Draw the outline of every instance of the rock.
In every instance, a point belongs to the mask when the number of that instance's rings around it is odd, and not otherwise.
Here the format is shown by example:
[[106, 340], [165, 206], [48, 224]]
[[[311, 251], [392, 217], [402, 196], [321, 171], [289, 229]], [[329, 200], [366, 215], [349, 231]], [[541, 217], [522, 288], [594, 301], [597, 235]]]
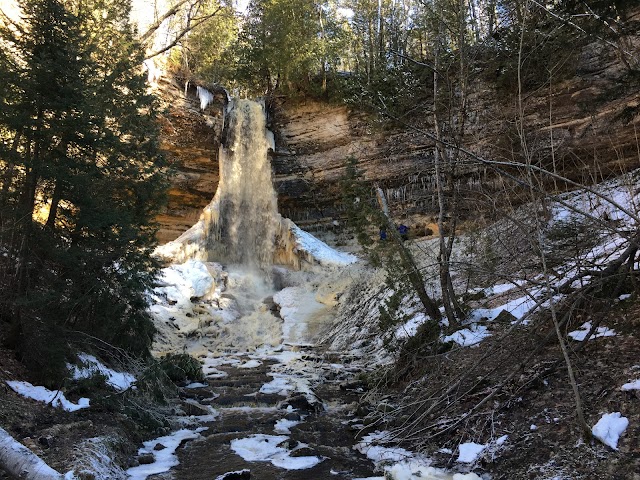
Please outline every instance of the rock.
[[356, 416], [360, 417], [364, 417], [371, 413], [372, 409], [371, 405], [365, 404], [360, 404], [356, 409], [354, 413], [355, 413]]
[[287, 420], [294, 421], [299, 421], [301, 420], [301, 416], [299, 413], [295, 412], [290, 412], [286, 414], [284, 418]]
[[297, 457], [314, 456], [315, 452], [309, 448], [307, 447], [302, 447], [292, 451], [290, 454], [291, 457]]
[[218, 476], [215, 480], [248, 480], [252, 477], [249, 469], [244, 469], [238, 471], [228, 472], [224, 474]]
[[182, 406], [184, 411], [187, 416], [196, 416], [207, 415], [212, 412], [204, 406], [193, 402], [183, 402]]
[[502, 310], [499, 314], [494, 320], [494, 322], [506, 324], [510, 324], [517, 320], [517, 318], [509, 312], [505, 310]]
[[291, 396], [286, 399], [278, 404], [278, 408], [285, 409], [290, 406], [294, 409], [310, 413], [318, 413], [324, 410], [324, 408], [320, 402], [316, 399], [310, 401], [307, 395], [297, 393]]
[[167, 447], [160, 443], [158, 443], [154, 446], [153, 450], [156, 451], [160, 451], [166, 449]]
[[296, 440], [290, 438], [280, 443], [279, 446], [288, 450], [294, 450], [299, 444], [300, 443]]
[[341, 383], [339, 388], [342, 390], [351, 391], [362, 392], [367, 390], [366, 384], [360, 380], [352, 380]]
[[371, 426], [377, 424], [380, 420], [381, 418], [380, 414], [376, 413], [372, 413], [363, 419], [363, 422], [364, 426]]
[[88, 472], [80, 472], [76, 474], [76, 476], [78, 479], [79, 480], [96, 480], [96, 477], [94, 473]]
[[53, 440], [54, 440], [52, 436], [42, 436], [38, 438], [38, 443], [45, 448], [50, 448], [53, 444]]
[[137, 459], [140, 465], [146, 465], [151, 464], [155, 462], [155, 456], [151, 453], [146, 453], [138, 455]]

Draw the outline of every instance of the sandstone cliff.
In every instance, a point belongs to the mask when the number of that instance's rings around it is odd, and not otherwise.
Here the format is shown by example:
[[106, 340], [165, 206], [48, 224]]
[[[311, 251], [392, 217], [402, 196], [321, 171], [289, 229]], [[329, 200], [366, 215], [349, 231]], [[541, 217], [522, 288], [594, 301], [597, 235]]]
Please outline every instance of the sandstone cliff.
[[[344, 174], [346, 158], [355, 157], [367, 181], [384, 189], [394, 216], [411, 227], [412, 235], [422, 235], [435, 231], [436, 198], [434, 194], [433, 161], [433, 142], [416, 131], [401, 127], [373, 129], [364, 114], [352, 112], [344, 106], [312, 100], [277, 99], [272, 102], [271, 128], [275, 131], [277, 147], [272, 157], [280, 213], [303, 228], [331, 242], [344, 230], [339, 181]], [[624, 38], [620, 49], [597, 42], [589, 45], [577, 56], [574, 76], [526, 94], [524, 98], [525, 130], [533, 160], [542, 166], [582, 182], [592, 183], [640, 166], [640, 151], [637, 128], [640, 117], [640, 97], [637, 59], [624, 53], [637, 52], [640, 46], [640, 35]], [[204, 116], [200, 110], [195, 85], [186, 89], [186, 98], [181, 87], [165, 83], [162, 92], [168, 107], [163, 119], [163, 148], [176, 170], [167, 211], [159, 218], [162, 228], [159, 236], [161, 243], [173, 239], [198, 220], [201, 209], [213, 198], [218, 180], [217, 154], [222, 128], [223, 97], [208, 107]], [[493, 84], [478, 82], [471, 93], [464, 145], [482, 157], [506, 161], [519, 161], [520, 141], [515, 123], [516, 109], [513, 97], [500, 97], [502, 92]], [[464, 217], [476, 219], [485, 215], [493, 201], [490, 197], [501, 193], [509, 182], [484, 165], [475, 163], [464, 166], [456, 180], [463, 201], [459, 204]], [[431, 130], [428, 104], [412, 123], [422, 129]], [[640, 9], [633, 18], [640, 22]], [[567, 188], [551, 183], [550, 188]], [[517, 191], [512, 199], [518, 201]]]

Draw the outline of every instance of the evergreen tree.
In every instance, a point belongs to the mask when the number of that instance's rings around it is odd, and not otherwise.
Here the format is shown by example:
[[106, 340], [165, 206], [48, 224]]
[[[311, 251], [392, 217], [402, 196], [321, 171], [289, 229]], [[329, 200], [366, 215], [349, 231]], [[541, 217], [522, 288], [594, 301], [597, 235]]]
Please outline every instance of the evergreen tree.
[[65, 348], [75, 340], [73, 333], [84, 332], [137, 354], [147, 353], [154, 329], [146, 311], [145, 290], [151, 285], [156, 265], [150, 257], [155, 232], [153, 220], [165, 192], [165, 178], [158, 150], [154, 99], [148, 92], [141, 67], [143, 54], [134, 40], [134, 31], [128, 22], [129, 6], [126, 2], [43, 0], [22, 0], [23, 20], [19, 26], [5, 26], [0, 32], [0, 76], [7, 81], [0, 90], [2, 109], [0, 116], [0, 165], [2, 169], [2, 187], [0, 201], [0, 243], [6, 254], [1, 266], [2, 319], [11, 325], [10, 343], [22, 352], [24, 360], [51, 381], [63, 373]]

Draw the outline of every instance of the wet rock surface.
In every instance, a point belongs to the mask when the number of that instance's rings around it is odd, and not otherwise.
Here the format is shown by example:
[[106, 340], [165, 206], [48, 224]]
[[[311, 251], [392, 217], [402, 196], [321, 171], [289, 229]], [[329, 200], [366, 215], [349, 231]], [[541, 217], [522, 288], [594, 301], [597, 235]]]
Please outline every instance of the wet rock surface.
[[[216, 420], [205, 425], [209, 428], [202, 432], [202, 438], [189, 444], [178, 452], [180, 465], [173, 470], [175, 479], [193, 480], [218, 478], [293, 479], [349, 479], [373, 476], [373, 463], [353, 449], [358, 431], [351, 428], [354, 419], [353, 414], [358, 397], [358, 393], [344, 390], [339, 387], [359, 367], [323, 362], [323, 357], [312, 354], [282, 363], [275, 360], [262, 360], [264, 364], [254, 368], [239, 368], [233, 364], [216, 367], [228, 375], [223, 378], [208, 379], [209, 387], [197, 390], [199, 402], [214, 408], [218, 414]], [[273, 436], [286, 437], [276, 447], [284, 448], [293, 468], [296, 460], [317, 457], [322, 460], [310, 469], [289, 469], [274, 465], [270, 460], [248, 461], [233, 451], [232, 441], [252, 437], [259, 438]], [[281, 379], [295, 378], [303, 391], [284, 391], [277, 393], [261, 393], [261, 389], [274, 380], [274, 376]], [[306, 389], [303, 385], [313, 385], [312, 389]]]

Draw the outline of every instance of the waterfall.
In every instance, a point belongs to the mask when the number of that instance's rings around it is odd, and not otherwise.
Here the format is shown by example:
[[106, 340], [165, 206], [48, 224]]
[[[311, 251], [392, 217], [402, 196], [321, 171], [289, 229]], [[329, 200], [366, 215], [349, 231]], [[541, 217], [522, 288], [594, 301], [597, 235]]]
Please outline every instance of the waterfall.
[[218, 211], [208, 224], [206, 244], [211, 260], [242, 264], [251, 267], [260, 267], [269, 265], [273, 262], [274, 245], [278, 218], [276, 193], [273, 188], [271, 166], [267, 150], [273, 147], [273, 137], [266, 127], [266, 117], [263, 106], [259, 103], [237, 98], [228, 114], [225, 129], [225, 140], [220, 150], [220, 180], [214, 201], [218, 206]]

